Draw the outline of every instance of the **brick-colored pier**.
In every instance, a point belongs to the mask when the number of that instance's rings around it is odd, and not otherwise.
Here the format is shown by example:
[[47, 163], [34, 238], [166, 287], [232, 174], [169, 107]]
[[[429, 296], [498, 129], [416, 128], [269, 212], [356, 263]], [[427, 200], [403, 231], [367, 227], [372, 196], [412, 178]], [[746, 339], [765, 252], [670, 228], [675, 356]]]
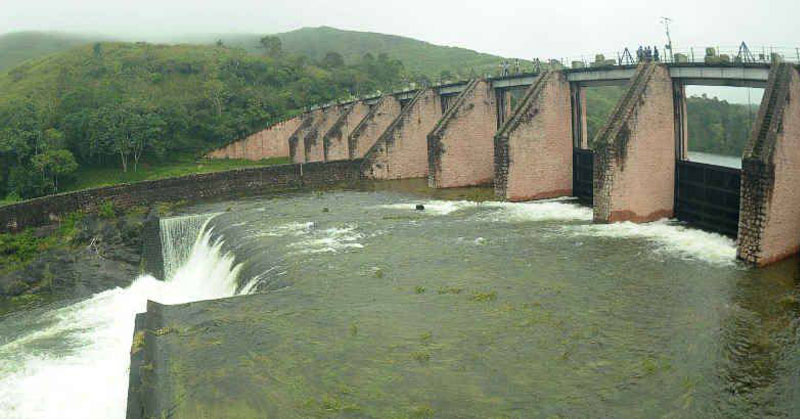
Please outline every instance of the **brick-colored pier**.
[[675, 136], [673, 98], [673, 84], [666, 66], [654, 63], [639, 64], [632, 79], [628, 82], [626, 92], [613, 110], [607, 123], [591, 144], [594, 154], [594, 221], [599, 222], [614, 222], [623, 221], [646, 222], [672, 216], [674, 204], [676, 143]]
[[427, 137], [428, 160], [429, 164], [428, 172], [429, 186], [439, 188], [457, 187], [492, 184], [494, 176], [494, 135], [497, 129], [497, 107], [495, 94], [489, 82], [475, 79], [471, 81], [457, 98]]
[[495, 193], [498, 198], [516, 201], [540, 199], [572, 195], [572, 155], [573, 151], [572, 124], [570, 112], [570, 87], [563, 73], [550, 71], [540, 75], [527, 91], [508, 120], [495, 135]]

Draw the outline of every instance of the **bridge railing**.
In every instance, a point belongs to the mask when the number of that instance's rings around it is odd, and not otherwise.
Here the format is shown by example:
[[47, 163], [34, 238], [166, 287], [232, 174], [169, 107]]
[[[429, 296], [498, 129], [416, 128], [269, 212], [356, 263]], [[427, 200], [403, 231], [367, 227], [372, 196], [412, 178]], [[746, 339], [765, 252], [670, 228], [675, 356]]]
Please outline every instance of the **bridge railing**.
[[[663, 48], [659, 48], [658, 61], [667, 63], [684, 64], [704, 64], [727, 65], [754, 64], [769, 64], [777, 61], [786, 62], [800, 63], [800, 47], [787, 47], [765, 46], [749, 47], [744, 43], [738, 46], [721, 46], [674, 48], [672, 53]], [[652, 52], [649, 58], [638, 55], [638, 48], [633, 48], [595, 54], [559, 58], [547, 60], [540, 60], [542, 65], [552, 65], [557, 64], [564, 68], [572, 69], [610, 67], [634, 65], [643, 60], [655, 60], [656, 58]]]

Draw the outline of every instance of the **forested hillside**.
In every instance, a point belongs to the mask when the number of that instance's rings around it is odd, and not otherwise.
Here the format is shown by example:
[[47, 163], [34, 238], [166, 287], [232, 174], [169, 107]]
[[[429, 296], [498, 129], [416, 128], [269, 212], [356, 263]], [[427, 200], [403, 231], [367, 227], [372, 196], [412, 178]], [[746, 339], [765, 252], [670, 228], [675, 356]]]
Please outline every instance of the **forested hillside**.
[[0, 72], [15, 66], [29, 59], [41, 57], [49, 54], [66, 50], [75, 46], [86, 44], [97, 41], [101, 41], [103, 37], [83, 35], [78, 35], [50, 32], [37, 32], [30, 31], [26, 32], [18, 32], [0, 35]]
[[[378, 55], [385, 54], [401, 61], [405, 64], [410, 77], [424, 76], [432, 80], [438, 80], [442, 75], [454, 78], [498, 72], [502, 57], [478, 52], [463, 48], [441, 46], [410, 38], [370, 32], [347, 31], [329, 27], [300, 29], [275, 35], [282, 41], [283, 51], [297, 55], [304, 55], [313, 60], [321, 60], [329, 53], [334, 52], [342, 56], [347, 64], [358, 63], [365, 54]], [[0, 71], [14, 66], [26, 60], [65, 50], [74, 46], [110, 39], [107, 37], [38, 32], [19, 32], [0, 35]], [[242, 48], [252, 53], [259, 53], [263, 50], [260, 41], [264, 34], [209, 34], [179, 36], [159, 40], [160, 43], [179, 44], [213, 45], [219, 40], [226, 46]], [[134, 42], [140, 39], [127, 39]]]
[[213, 46], [168, 46], [139, 43], [96, 43], [26, 63], [0, 75], [0, 198], [9, 194], [28, 197], [55, 192], [64, 179], [79, 166], [115, 166], [125, 171], [136, 171], [141, 160], [167, 159], [180, 152], [204, 150], [243, 136], [311, 105], [371, 92], [398, 88], [404, 74], [402, 63], [382, 55], [345, 65], [339, 60], [312, 61], [274, 48], [261, 55], [250, 54], [241, 49]]

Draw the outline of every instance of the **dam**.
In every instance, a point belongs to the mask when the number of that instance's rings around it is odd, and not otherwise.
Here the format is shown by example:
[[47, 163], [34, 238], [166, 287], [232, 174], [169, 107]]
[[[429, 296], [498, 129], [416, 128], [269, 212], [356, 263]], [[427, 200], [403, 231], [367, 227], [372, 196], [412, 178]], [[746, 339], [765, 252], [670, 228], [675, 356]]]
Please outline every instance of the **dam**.
[[158, 243], [165, 263], [165, 282], [145, 274], [127, 288], [111, 290], [60, 308], [17, 313], [0, 321], [0, 417], [427, 417], [520, 416], [702, 417], [797, 416], [798, 412], [797, 262], [794, 258], [755, 271], [737, 261], [735, 243], [730, 237], [688, 227], [678, 222], [592, 224], [592, 211], [573, 198], [520, 203], [495, 201], [493, 188], [432, 189], [420, 180], [371, 183], [352, 189], [292, 193], [190, 205], [177, 216], [160, 220]]

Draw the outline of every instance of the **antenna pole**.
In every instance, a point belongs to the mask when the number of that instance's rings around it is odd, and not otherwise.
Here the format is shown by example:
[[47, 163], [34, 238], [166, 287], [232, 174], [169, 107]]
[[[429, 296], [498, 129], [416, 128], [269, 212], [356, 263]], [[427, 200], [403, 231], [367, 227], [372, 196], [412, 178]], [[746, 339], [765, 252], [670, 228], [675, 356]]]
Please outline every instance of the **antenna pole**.
[[670, 62], [674, 61], [673, 58], [673, 54], [672, 43], [669, 29], [669, 25], [672, 20], [671, 18], [667, 17], [661, 17], [661, 22], [664, 24], [667, 38], [668, 40], [667, 48], [669, 51]]

